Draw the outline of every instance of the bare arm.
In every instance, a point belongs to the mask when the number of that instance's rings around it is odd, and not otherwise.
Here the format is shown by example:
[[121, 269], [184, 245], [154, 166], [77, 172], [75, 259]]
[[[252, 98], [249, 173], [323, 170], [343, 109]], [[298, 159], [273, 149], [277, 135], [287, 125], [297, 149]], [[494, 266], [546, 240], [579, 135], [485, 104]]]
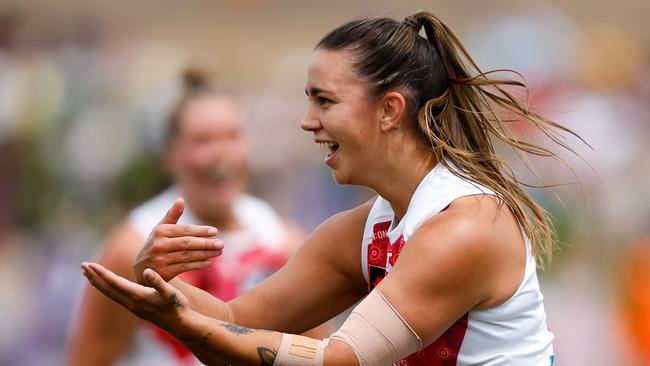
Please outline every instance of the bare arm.
[[[473, 202], [468, 198], [455, 203], [445, 212], [433, 218], [414, 233], [391, 273], [377, 287], [422, 340], [425, 346], [434, 341], [455, 321], [471, 309], [496, 306], [506, 300], [516, 289], [521, 279], [525, 254], [519, 229], [507, 208], [500, 207], [491, 199]], [[189, 309], [185, 297], [153, 271], [145, 272], [148, 282], [153, 288], [143, 287], [123, 279], [98, 265], [83, 264], [84, 272], [94, 286], [138, 315], [159, 325], [173, 334], [194, 352], [205, 363], [219, 362], [217, 357], [243, 365], [273, 365], [282, 335], [275, 331], [258, 330], [206, 317]], [[350, 346], [343, 342], [333, 341], [325, 349], [325, 366], [357, 365], [358, 361]], [[258, 314], [270, 325], [277, 314]], [[276, 297], [274, 292], [261, 291], [256, 295], [263, 299], [267, 296]], [[301, 322], [299, 305], [291, 314], [297, 322]], [[308, 254], [308, 249], [301, 249], [302, 256]], [[282, 319], [276, 323], [282, 325]]]
[[337, 315], [367, 294], [367, 287], [361, 271], [361, 243], [366, 219], [372, 203], [368, 202], [359, 207], [333, 216], [315, 230], [284, 267], [252, 290], [229, 302], [236, 323], [247, 327], [269, 329], [293, 333], [301, 333]]
[[[134, 334], [135, 330], [141, 321], [125, 309], [104, 296], [90, 285], [85, 289], [79, 313], [78, 321], [75, 325], [70, 347], [69, 364], [73, 366], [80, 365], [111, 365], [128, 349]], [[143, 238], [126, 223], [122, 223], [107, 239], [100, 263], [120, 275], [130, 280], [135, 280], [131, 268], [131, 262], [142, 245]]]
[[[285, 239], [287, 248], [290, 252], [290, 257], [294, 255], [300, 247], [305, 241], [306, 237], [305, 233], [296, 225], [290, 222], [284, 222], [286, 237]], [[329, 336], [332, 332], [332, 320], [327, 321], [301, 334], [310, 338], [323, 339]]]
[[431, 344], [455, 322], [470, 310], [490, 308], [499, 305], [512, 296], [521, 282], [524, 273], [526, 253], [523, 239], [513, 215], [505, 204], [500, 207], [493, 196], [469, 196], [454, 201], [447, 210], [435, 216], [423, 225], [412, 235], [390, 274], [376, 287], [407, 322], [421, 339], [424, 346]]
[[[316, 229], [285, 267], [247, 294], [227, 304], [196, 288], [176, 279], [170, 282], [181, 290], [174, 298], [183, 297], [187, 303], [183, 306], [189, 309], [192, 327], [203, 327], [206, 323], [210, 328], [209, 332], [229, 331], [232, 327], [228, 325], [235, 321], [241, 325], [299, 333], [309, 329], [336, 315], [357, 301], [366, 294], [367, 288], [361, 272], [360, 245], [366, 218], [372, 202], [369, 202], [353, 210], [336, 215]], [[244, 361], [231, 355], [202, 350], [208, 342], [202, 338], [188, 338], [176, 333], [178, 338], [205, 362], [220, 364], [221, 357], [231, 360], [237, 359], [238, 364]], [[339, 355], [354, 355], [348, 347], [335, 341], [328, 349], [345, 348], [328, 357], [335, 358]], [[256, 338], [262, 333], [265, 342], [274, 332], [250, 332], [254, 339], [241, 344], [257, 343]], [[255, 364], [261, 363], [255, 346], [252, 356]], [[271, 336], [267, 349], [272, 350], [277, 337]], [[242, 341], [242, 334], [235, 334], [238, 344]], [[214, 319], [227, 319], [229, 323]], [[214, 316], [204, 316], [211, 311]], [[123, 299], [113, 298], [119, 302]]]
[[[281, 332], [253, 329], [208, 317], [192, 310], [188, 305], [187, 298], [173, 286], [166, 282], [156, 273], [148, 268], [143, 274], [149, 287], [143, 286], [120, 277], [100, 265], [84, 263], [82, 267], [91, 284], [115, 301], [121, 304], [139, 316], [151, 321], [172, 334], [187, 347], [205, 364], [214, 365], [232, 364], [243, 365], [270, 365], [274, 363], [282, 336]], [[326, 365], [354, 366], [358, 365], [356, 357], [350, 347], [341, 342], [334, 341], [327, 348]]]
[[[449, 328], [455, 321], [471, 310], [497, 306], [505, 301], [517, 290], [523, 274], [525, 259], [525, 248], [518, 225], [506, 206], [501, 206], [491, 197], [475, 197], [460, 198], [446, 211], [430, 220], [412, 236], [391, 273], [377, 287], [422, 340], [424, 346], [429, 345]], [[179, 334], [182, 341], [198, 354], [215, 352], [247, 365], [259, 363], [271, 365], [278, 348], [281, 337], [279, 333], [245, 328], [232, 324], [211, 321], [190, 315]], [[357, 359], [349, 344], [333, 341], [325, 349], [325, 366], [358, 365]]]
[[[372, 201], [351, 210], [335, 215], [316, 229], [283, 268], [252, 290], [227, 304], [205, 292], [176, 279], [170, 282], [188, 298], [189, 307], [198, 312], [217, 319], [231, 321], [244, 326], [302, 333], [330, 319], [357, 301], [366, 294], [367, 288], [361, 272], [360, 245], [366, 220]], [[162, 237], [152, 241], [139, 255], [139, 261], [133, 269], [141, 275], [145, 268], [153, 268], [166, 281], [183, 272], [183, 267], [173, 271], [166, 265], [169, 243]], [[200, 231], [200, 227], [170, 224], [183, 212], [173, 207], [163, 221], [164, 230], [158, 228], [162, 235], [180, 235], [174, 231]], [[205, 251], [203, 239], [199, 237], [187, 248], [192, 251], [192, 245], [196, 244], [196, 252]]]

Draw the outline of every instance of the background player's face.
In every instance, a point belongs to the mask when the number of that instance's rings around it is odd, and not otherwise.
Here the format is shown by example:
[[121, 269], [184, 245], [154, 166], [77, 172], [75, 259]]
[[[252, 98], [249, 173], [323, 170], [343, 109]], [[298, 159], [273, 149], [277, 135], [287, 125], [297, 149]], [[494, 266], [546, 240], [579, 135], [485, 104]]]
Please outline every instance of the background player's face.
[[243, 129], [243, 118], [236, 104], [228, 98], [215, 96], [204, 96], [192, 100], [187, 104], [182, 112], [178, 133], [170, 145], [168, 162], [176, 183], [193, 211], [203, 219], [208, 219], [222, 216], [234, 199], [244, 188], [247, 171], [249, 148]]
[[378, 108], [368, 95], [365, 83], [353, 68], [352, 57], [348, 52], [318, 49], [314, 52], [309, 66], [306, 89], [309, 99], [309, 108], [301, 124], [304, 130], [313, 132], [315, 141], [329, 143], [329, 148], [325, 153], [325, 161], [332, 169], [336, 181], [341, 184], [365, 184], [372, 176], [373, 168], [381, 158], [380, 142], [381, 138], [378, 120]]

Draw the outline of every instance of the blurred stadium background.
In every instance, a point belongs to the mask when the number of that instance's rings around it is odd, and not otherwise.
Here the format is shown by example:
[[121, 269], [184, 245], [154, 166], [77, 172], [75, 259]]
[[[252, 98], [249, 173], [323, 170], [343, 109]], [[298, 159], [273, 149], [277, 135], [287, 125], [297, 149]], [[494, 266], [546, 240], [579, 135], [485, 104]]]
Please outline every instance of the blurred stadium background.
[[[542, 276], [550, 327], [556, 335], [557, 365], [650, 365], [640, 354], [648, 340], [650, 281], [650, 215], [650, 26], [650, 4], [647, 0], [459, 1], [381, 1], [147, 0], [134, 1], [2, 0], [0, 7], [0, 365], [59, 365], [65, 362], [66, 339], [76, 297], [83, 283], [79, 263], [94, 256], [108, 227], [132, 207], [161, 190], [167, 182], [158, 161], [166, 115], [178, 91], [181, 70], [189, 63], [202, 66], [215, 74], [221, 87], [237, 95], [244, 107], [254, 148], [250, 189], [309, 231], [334, 212], [353, 206], [371, 194], [361, 188], [336, 186], [322, 160], [322, 153], [298, 126], [306, 106], [304, 88], [307, 61], [316, 42], [333, 27], [360, 15], [386, 14], [401, 18], [419, 9], [429, 9], [440, 15], [456, 31], [483, 68], [512, 67], [525, 74], [536, 109], [577, 130], [593, 147], [593, 151], [569, 139], [590, 165], [568, 154], [563, 154], [582, 177], [583, 188], [569, 171], [556, 163], [536, 160], [536, 166], [547, 183], [563, 184], [554, 189], [530, 191], [553, 215], [561, 244], [553, 264]], [[515, 125], [517, 132], [539, 140], [522, 126]], [[514, 163], [522, 177], [531, 177]]]

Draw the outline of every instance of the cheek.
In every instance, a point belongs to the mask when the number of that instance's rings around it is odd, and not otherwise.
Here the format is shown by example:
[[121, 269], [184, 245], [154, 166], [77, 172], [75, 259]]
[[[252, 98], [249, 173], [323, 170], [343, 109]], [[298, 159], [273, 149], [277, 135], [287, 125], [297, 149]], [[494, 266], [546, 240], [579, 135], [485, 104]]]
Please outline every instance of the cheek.
[[239, 143], [235, 149], [234, 148], [235, 153], [234, 155], [235, 163], [243, 169], [247, 168], [249, 157], [249, 148], [248, 144], [244, 143]]
[[347, 129], [347, 137], [346, 135], [347, 142], [346, 146], [348, 151], [356, 156], [357, 155], [363, 156], [368, 147], [372, 142], [372, 134], [364, 120], [358, 120], [350, 121], [349, 126]]
[[374, 111], [364, 106], [355, 106], [355, 108], [351, 108], [346, 111], [346, 119], [345, 124], [349, 130], [352, 137], [358, 141], [365, 141], [372, 137], [377, 127], [373, 115]]
[[181, 155], [180, 164], [180, 169], [186, 172], [191, 173], [195, 171], [204, 169], [210, 165], [210, 158], [209, 149], [203, 148], [199, 146], [194, 146], [186, 148]]
[[227, 164], [231, 164], [238, 165], [243, 163], [247, 161], [248, 157], [248, 145], [244, 141], [236, 140], [225, 140], [218, 143], [216, 148], [214, 149], [212, 157], [214, 162], [222, 162]]

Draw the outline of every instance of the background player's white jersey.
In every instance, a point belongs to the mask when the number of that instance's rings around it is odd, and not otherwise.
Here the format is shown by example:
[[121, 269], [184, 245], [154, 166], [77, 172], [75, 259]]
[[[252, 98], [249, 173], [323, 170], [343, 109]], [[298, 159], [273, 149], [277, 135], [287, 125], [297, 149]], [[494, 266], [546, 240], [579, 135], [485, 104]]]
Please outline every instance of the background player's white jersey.
[[[239, 231], [232, 233], [220, 231], [218, 237], [224, 241], [225, 247], [222, 255], [214, 259], [211, 266], [204, 270], [188, 272], [181, 275], [183, 280], [207, 291], [224, 301], [230, 300], [255, 286], [284, 265], [290, 255], [286, 240], [286, 231], [279, 217], [268, 204], [261, 200], [248, 195], [242, 194], [235, 200], [233, 208], [235, 218], [241, 227]], [[143, 322], [136, 332], [132, 346], [127, 354], [122, 357], [117, 365], [124, 366], [172, 366], [201, 364], [193, 355], [171, 336], [150, 324]], [[165, 214], [176, 198], [182, 196], [173, 186], [132, 211], [128, 217], [129, 224], [145, 239]], [[187, 206], [179, 222], [186, 224], [202, 224]]]

